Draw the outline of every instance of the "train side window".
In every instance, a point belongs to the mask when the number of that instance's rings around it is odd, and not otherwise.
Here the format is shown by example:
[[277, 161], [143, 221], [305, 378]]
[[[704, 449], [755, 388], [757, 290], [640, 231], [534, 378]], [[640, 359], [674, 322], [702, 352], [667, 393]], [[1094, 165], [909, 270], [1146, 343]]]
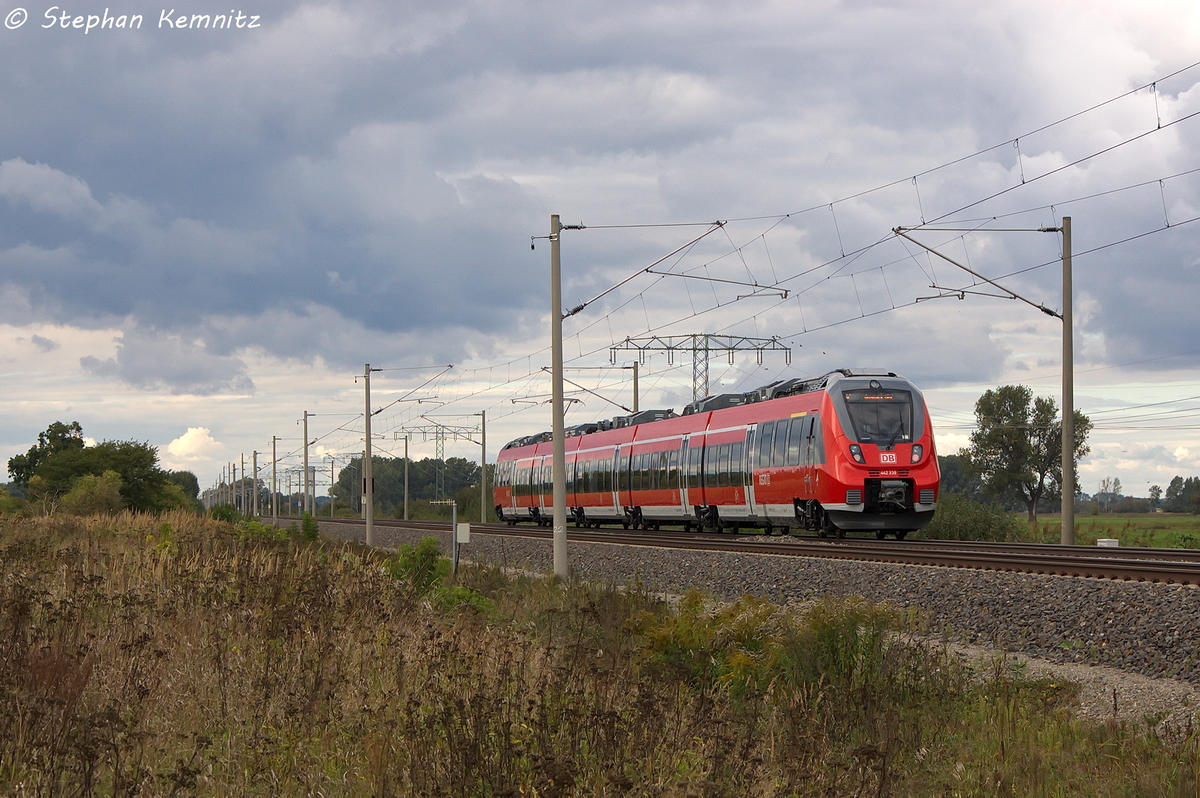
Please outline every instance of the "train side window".
[[731, 444], [723, 444], [719, 447], [720, 465], [719, 463], [718, 485], [722, 487], [728, 487], [730, 484], [730, 456]]
[[771, 467], [772, 446], [775, 422], [764, 422], [759, 424], [759, 437], [758, 468], [767, 468]]
[[618, 482], [618, 489], [621, 493], [630, 489], [630, 457], [627, 452], [620, 452], [618, 459], [617, 472]]
[[700, 457], [701, 451], [698, 445], [689, 444], [685, 461], [685, 484], [687, 488], [694, 489], [699, 487], [699, 481], [698, 476], [700, 464]]
[[787, 420], [781, 420], [775, 423], [775, 427], [772, 460], [772, 467], [778, 468], [784, 466], [787, 462], [787, 437], [789, 426]]
[[745, 485], [745, 471], [743, 457], [743, 442], [734, 442], [731, 447], [731, 485], [737, 487]]
[[716, 476], [719, 465], [719, 447], [712, 445], [706, 445], [705, 449], [704, 464], [704, 477], [703, 486], [707, 488], [717, 487], [717, 480]]
[[668, 469], [668, 487], [672, 490], [678, 490], [680, 487], [680, 475], [679, 471], [680, 449], [676, 449], [669, 452]]
[[791, 418], [788, 443], [787, 464], [790, 466], [796, 466], [800, 465], [801, 459], [801, 449], [804, 438], [803, 433], [808, 420], [807, 417], [802, 417]]

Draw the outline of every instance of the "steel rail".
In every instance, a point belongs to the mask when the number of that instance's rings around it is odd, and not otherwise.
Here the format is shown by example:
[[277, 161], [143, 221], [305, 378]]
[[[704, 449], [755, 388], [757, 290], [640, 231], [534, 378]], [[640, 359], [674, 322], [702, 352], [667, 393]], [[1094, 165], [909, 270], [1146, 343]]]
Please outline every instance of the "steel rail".
[[[572, 529], [567, 532], [570, 541], [580, 543], [599, 543], [707, 551], [718, 551], [878, 562], [894, 564], [960, 568], [1185, 585], [1200, 585], [1200, 551], [1160, 549], [985, 543], [966, 541], [919, 541], [887, 542], [871, 540], [836, 540], [790, 536], [781, 538], [712, 534]], [[552, 532], [543, 527], [500, 524], [472, 524], [472, 532], [550, 540]], [[449, 532], [448, 522], [380, 520], [378, 526], [441, 532]], [[322, 518], [322, 523], [364, 524], [361, 518]]]

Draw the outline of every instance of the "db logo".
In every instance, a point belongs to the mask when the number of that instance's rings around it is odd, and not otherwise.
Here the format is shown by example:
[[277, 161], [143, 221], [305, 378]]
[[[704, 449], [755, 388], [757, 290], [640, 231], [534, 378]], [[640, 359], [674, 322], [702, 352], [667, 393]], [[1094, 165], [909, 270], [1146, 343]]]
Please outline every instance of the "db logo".
[[880, 463], [896, 463], [897, 461], [896, 454], [893, 452], [880, 452]]

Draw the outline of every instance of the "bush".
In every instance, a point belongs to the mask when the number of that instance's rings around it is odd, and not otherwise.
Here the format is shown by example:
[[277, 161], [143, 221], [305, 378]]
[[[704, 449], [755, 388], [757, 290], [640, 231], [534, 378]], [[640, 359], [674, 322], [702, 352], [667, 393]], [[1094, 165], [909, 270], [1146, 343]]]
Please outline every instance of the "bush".
[[86, 474], [78, 478], [60, 503], [64, 511], [77, 515], [100, 515], [117, 513], [122, 509], [123, 503], [121, 492], [122, 482], [120, 475], [116, 471], [109, 470], [100, 475]]
[[240, 520], [240, 515], [234, 506], [229, 504], [222, 504], [210, 508], [209, 515], [212, 519], [231, 523], [235, 523]]
[[912, 536], [920, 538], [948, 540], [968, 540], [1006, 542], [1019, 540], [1024, 532], [1018, 519], [996, 505], [982, 503], [953, 492], [941, 493], [938, 507], [933, 520], [927, 527]]
[[24, 517], [29, 515], [31, 511], [29, 504], [24, 499], [12, 496], [6, 488], [0, 487], [0, 515]]
[[441, 557], [438, 539], [431, 537], [424, 537], [415, 547], [409, 544], [402, 545], [394, 556], [388, 560], [385, 567], [394, 577], [409, 582], [413, 587], [418, 595], [424, 596], [437, 584], [445, 581], [450, 576], [450, 560]]
[[236, 533], [238, 537], [246, 540], [283, 541], [288, 538], [288, 531], [251, 519], [237, 522], [236, 527]]
[[303, 515], [299, 533], [299, 537], [306, 542], [316, 542], [319, 538], [319, 527], [316, 519], [306, 511]]

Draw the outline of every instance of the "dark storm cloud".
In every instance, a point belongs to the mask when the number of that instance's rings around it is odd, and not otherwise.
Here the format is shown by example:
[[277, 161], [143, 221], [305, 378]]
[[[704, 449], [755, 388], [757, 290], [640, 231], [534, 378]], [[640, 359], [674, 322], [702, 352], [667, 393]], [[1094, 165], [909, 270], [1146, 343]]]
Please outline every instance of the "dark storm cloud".
[[58, 349], [60, 345], [54, 340], [35, 334], [30, 339], [34, 345], [44, 352], [50, 352]]
[[[117, 357], [85, 357], [85, 369], [139, 386], [203, 393], [251, 389], [238, 353], [250, 347], [275, 356], [360, 364], [365, 349], [448, 361], [491, 342], [524, 337], [545, 310], [545, 256], [528, 252], [528, 235], [543, 234], [550, 210], [620, 220], [702, 219], [797, 210], [895, 180], [1053, 120], [1158, 75], [1174, 53], [1154, 54], [1089, 18], [1079, 23], [1092, 38], [1070, 51], [1082, 65], [1072, 73], [1059, 70], [1061, 43], [1026, 20], [1041, 7], [1016, 3], [968, 10], [957, 3], [645, 4], [266, 2], [255, 8], [263, 26], [255, 31], [161, 30], [149, 11], [143, 30], [80, 35], [28, 25], [3, 37], [11, 67], [0, 78], [0, 284], [19, 319], [127, 329]], [[837, 213], [796, 221], [805, 239], [777, 263], [784, 277], [885, 235], [891, 227], [949, 211], [1052, 165], [1119, 139], [1141, 124], [1140, 111], [1089, 121], [1067, 136], [1043, 135], [943, 173], [838, 206]], [[1163, 265], [1142, 281], [1118, 253], [1082, 261], [1077, 290], [1096, 299], [1101, 310], [1086, 322], [1133, 356], [1200, 333], [1182, 298], [1197, 293], [1193, 233], [1186, 230], [1152, 239], [1136, 250], [1138, 263]], [[977, 210], [983, 216], [1073, 197], [1197, 166], [1178, 142], [1103, 166], [1080, 168], [1049, 190], [1027, 191]], [[568, 282], [582, 298], [662, 254], [661, 241], [581, 248]], [[931, 379], [998, 368], [1006, 351], [979, 319], [958, 339], [930, 320], [930, 335], [950, 339], [957, 353], [923, 372]], [[997, 239], [979, 256], [992, 274], [1013, 273], [1047, 255], [1043, 246]], [[1079, 249], [1109, 241], [1127, 206], [1079, 206]], [[867, 281], [860, 293], [830, 291], [819, 306], [829, 323], [894, 299]], [[1189, 79], [1161, 88], [1161, 111], [1177, 117], [1191, 108]], [[845, 331], [830, 347], [862, 352], [889, 322]], [[1053, 269], [1012, 278], [1018, 287], [1053, 296]], [[796, 331], [805, 325], [799, 308], [774, 314], [774, 330]], [[1182, 182], [1173, 198], [1183, 219], [1197, 192]], [[891, 343], [877, 347], [881, 359], [903, 357]], [[905, 291], [926, 290], [922, 274]]]
[[92, 356], [81, 357], [80, 364], [84, 371], [100, 377], [112, 377], [132, 386], [145, 389], [165, 389], [172, 393], [202, 395], [231, 392], [252, 394], [255, 385], [246, 374], [245, 363], [238, 358], [215, 356], [196, 343], [173, 335], [135, 329], [126, 331], [118, 341], [116, 358], [102, 359]]

